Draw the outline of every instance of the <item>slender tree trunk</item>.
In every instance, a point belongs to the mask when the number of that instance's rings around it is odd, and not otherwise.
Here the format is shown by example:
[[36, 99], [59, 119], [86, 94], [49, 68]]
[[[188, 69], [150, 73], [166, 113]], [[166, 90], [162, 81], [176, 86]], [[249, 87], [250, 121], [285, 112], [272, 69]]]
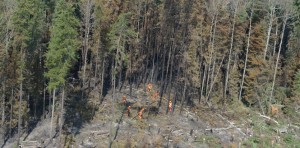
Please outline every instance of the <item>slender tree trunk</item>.
[[64, 121], [64, 103], [65, 91], [65, 87], [63, 86], [62, 94], [61, 103], [61, 107], [60, 120], [59, 127], [60, 125], [59, 133], [59, 137], [60, 137], [59, 141], [61, 142], [59, 142], [61, 145], [62, 139], [62, 129]]
[[246, 53], [245, 61], [244, 66], [243, 72], [242, 79], [239, 92], [239, 96], [238, 99], [241, 100], [242, 95], [243, 85], [245, 77], [247, 66], [248, 55], [250, 43], [250, 40], [252, 28], [252, 24], [253, 8], [253, 3], [252, 1], [251, 15], [250, 13], [249, 24], [249, 29], [247, 42]]
[[162, 99], [164, 87], [165, 83], [164, 85], [164, 78], [165, 64], [165, 56], [166, 52], [165, 49], [166, 49], [164, 44], [164, 50], [161, 52], [163, 52], [163, 56], [160, 58], [163, 58], [162, 62], [163, 61], [162, 65], [163, 64], [161, 71], [161, 78], [162, 76], [161, 81], [161, 83], [160, 86], [161, 84], [160, 89], [160, 100], [158, 104], [159, 108], [161, 105]]
[[[274, 41], [273, 50], [272, 57], [274, 57], [276, 52], [277, 36], [278, 34], [278, 23], [276, 23], [276, 27], [275, 30], [276, 28], [275, 33], [275, 37], [276, 37]], [[273, 58], [272, 60], [274, 60]], [[273, 64], [272, 63], [272, 65], [273, 65]]]
[[[20, 114], [22, 114], [21, 110], [22, 104], [21, 105], [22, 99], [23, 91], [22, 93], [23, 87], [23, 82], [21, 82], [20, 85], [20, 93], [19, 100], [18, 115], [18, 146], [20, 143], [20, 138], [21, 134], [20, 136], [21, 132], [21, 121], [22, 123], [21, 119], [22, 115]], [[22, 73], [21, 76], [22, 78]]]
[[[29, 133], [29, 128], [28, 119], [24, 118], [23, 120], [25, 121], [23, 121], [25, 124], [26, 132]], [[27, 104], [26, 105], [28, 106], [26, 106], [28, 110], [30, 109], [29, 104], [30, 100], [30, 96], [31, 95], [27, 94], [27, 101], [26, 99]]]
[[[209, 72], [206, 74], [208, 75], [207, 78], [208, 78], [207, 85], [207, 90], [209, 89], [212, 84], [213, 79], [214, 75], [215, 62], [216, 58], [215, 60], [214, 50], [216, 29], [217, 21], [218, 13], [216, 13], [213, 18], [212, 22], [212, 26], [214, 26], [210, 29], [212, 29], [211, 32], [211, 34], [212, 32], [210, 41], [211, 47], [210, 55], [209, 64]], [[214, 60], [212, 69], [210, 69], [211, 65], [213, 60]], [[208, 73], [211, 71], [211, 74]], [[207, 100], [209, 99], [207, 98], [206, 98]], [[210, 85], [209, 83], [210, 81]]]
[[[115, 137], [111, 134], [113, 134], [113, 129], [112, 124], [114, 123], [115, 117], [115, 92], [116, 88], [115, 83], [116, 78], [115, 74], [116, 70], [116, 62], [117, 62], [115, 58], [113, 69], [112, 67], [112, 83], [113, 87], [112, 100], [112, 116], [110, 128], [109, 144], [109, 148], [111, 148], [113, 141], [113, 137]], [[118, 54], [118, 50], [117, 48], [117, 52]]]
[[133, 84], [132, 79], [132, 62], [133, 64], [132, 56], [133, 56], [132, 52], [132, 48], [130, 48], [130, 67], [129, 71], [130, 69], [129, 74], [129, 78], [130, 92], [130, 98], [132, 95], [132, 82]]
[[[155, 50], [152, 50], [152, 67], [150, 80], [153, 84], [153, 79], [155, 67]], [[155, 42], [156, 42], [156, 41], [155, 40]]]
[[2, 112], [2, 117], [1, 122], [2, 120], [1, 125], [3, 127], [4, 127], [5, 119], [5, 93], [6, 89], [5, 91], [6, 87], [5, 84], [5, 80], [3, 80], [2, 85], [2, 108], [1, 106]]
[[83, 85], [85, 85], [86, 74], [87, 58], [89, 42], [90, 27], [91, 11], [92, 3], [91, 5], [91, 0], [87, 0], [87, 4], [86, 5], [84, 15], [85, 13], [84, 19], [85, 23], [84, 40], [84, 44], [83, 49], [84, 47], [83, 51], [84, 55], [83, 74]]
[[236, 21], [236, 17], [237, 9], [239, 1], [237, 1], [236, 4], [234, 11], [233, 23], [231, 33], [231, 40], [229, 52], [227, 67], [226, 73], [225, 84], [223, 95], [224, 101], [226, 100], [227, 94], [228, 83], [229, 77], [230, 65], [231, 61], [231, 57], [233, 48], [234, 38], [235, 27]]
[[186, 80], [184, 80], [184, 85], [183, 92], [183, 96], [181, 100], [180, 114], [181, 114], [183, 109], [183, 105], [186, 99]]
[[[21, 81], [20, 86], [19, 90], [20, 88], [19, 101], [18, 116], [18, 144], [17, 142], [18, 146], [20, 144], [21, 128], [21, 121], [22, 123], [21, 119], [22, 115], [20, 114], [22, 113], [21, 109], [22, 105], [21, 102], [22, 104], [23, 90], [23, 68], [21, 68], [20, 71], [20, 77]], [[24, 60], [24, 55], [22, 47], [21, 49], [21, 61], [23, 64]]]
[[[204, 89], [204, 88], [206, 77], [207, 66], [204, 66], [204, 72], [202, 78], [201, 90], [200, 95], [200, 100], [201, 100], [202, 97], [203, 99]], [[200, 101], [199, 101], [199, 102], [200, 102]]]
[[122, 68], [122, 63], [120, 66], [120, 70], [118, 80], [118, 90], [121, 91], [121, 87], [122, 88], [121, 86], [122, 84], [121, 80], [122, 82], [122, 73], [123, 69]]
[[12, 95], [10, 101], [10, 118], [9, 129], [9, 133], [11, 139], [12, 136], [12, 124], [13, 110], [13, 106], [14, 92], [12, 87], [12, 91], [11, 89], [12, 93]]
[[[42, 119], [44, 120], [45, 118], [45, 113], [46, 115], [45, 110], [46, 105], [45, 107], [46, 96], [46, 92], [45, 83], [44, 84], [43, 97], [43, 115]], [[50, 105], [50, 104], [49, 103], [49, 105]]]
[[[167, 109], [166, 110], [166, 114], [167, 114], [169, 110], [168, 107], [169, 105], [168, 104], [171, 99], [171, 95], [172, 87], [173, 86], [171, 82], [172, 82], [173, 70], [173, 64], [174, 62], [171, 62], [170, 71], [169, 82], [168, 82], [170, 86], [168, 98]], [[174, 57], [173, 59], [174, 53], [171, 53], [171, 57], [171, 61], [173, 61]], [[172, 101], [173, 105], [175, 100], [175, 99], [175, 97]], [[172, 52], [174, 50], [170, 51]]]
[[285, 30], [288, 17], [289, 16], [285, 16], [283, 23], [283, 26], [281, 34], [281, 38], [279, 46], [279, 50], [277, 54], [277, 57], [275, 67], [273, 78], [272, 89], [271, 87], [271, 92], [269, 100], [269, 102], [271, 102], [273, 97], [275, 82], [276, 82], [276, 78], [278, 66], [280, 55], [282, 48], [283, 41], [284, 35]]
[[270, 19], [268, 27], [267, 39], [266, 42], [264, 54], [264, 59], [266, 59], [266, 56], [268, 49], [270, 37], [271, 32], [273, 23], [273, 16], [275, 9], [275, 7], [271, 6]]
[[[5, 67], [6, 65], [8, 53], [9, 45], [11, 38], [11, 34], [13, 33], [13, 29], [10, 34], [10, 27], [9, 27], [12, 15], [11, 17], [11, 14], [8, 18], [7, 24], [6, 25], [5, 42], [5, 46], [4, 59], [3, 66]], [[5, 118], [5, 99], [6, 79], [6, 75], [7, 75], [5, 71], [7, 70], [3, 69], [4, 73], [2, 84], [3, 89], [2, 87], [3, 92], [2, 97], [2, 113], [1, 126], [4, 126]]]
[[105, 57], [103, 57], [102, 68], [101, 81], [101, 85], [100, 98], [102, 103], [103, 99], [103, 95], [104, 87], [103, 89], [104, 85], [104, 81], [105, 69]]
[[52, 94], [50, 90], [49, 93], [49, 97], [48, 100], [49, 98], [48, 110], [50, 115], [50, 112], [52, 112], [51, 109], [52, 111], [51, 106], [51, 98]]
[[[211, 68], [209, 67], [211, 67], [213, 52], [213, 48], [211, 48], [209, 59], [207, 74], [206, 89], [206, 98], [207, 96], [207, 91], [209, 87], [209, 83], [210, 77], [209, 72], [210, 74]], [[215, 16], [214, 16], [211, 23], [210, 34], [209, 46], [210, 45], [212, 45], [213, 36], [215, 28], [214, 22], [215, 20]], [[207, 102], [207, 97], [206, 100]]]
[[53, 132], [52, 134], [53, 128], [53, 120], [54, 116], [55, 102], [55, 93], [56, 89], [53, 89], [53, 94], [52, 109], [51, 117], [50, 130], [50, 139], [54, 138], [53, 137]]
[[165, 88], [169, 87], [168, 86], [168, 80], [169, 68], [171, 64], [171, 58], [173, 49], [172, 48], [173, 45], [172, 45], [169, 50], [168, 59], [167, 63], [167, 67], [166, 70], [167, 70], [165, 75], [165, 79], [166, 83], [165, 81], [166, 87]]
[[[214, 84], [214, 80], [216, 76], [217, 77], [217, 74], [215, 77], [214, 72], [215, 74], [216, 60], [214, 57], [213, 67], [212, 68], [212, 72], [210, 78], [211, 76], [210, 89], [211, 90]], [[220, 64], [222, 65], [222, 61]]]
[[213, 87], [217, 78], [218, 74], [219, 76], [220, 69], [221, 71], [223, 60], [224, 62], [225, 55], [223, 55], [223, 57], [220, 63], [220, 65], [218, 69], [217, 70], [216, 76], [215, 76], [211, 78], [212, 80], [210, 88], [208, 92], [207, 98], [209, 99], [206, 101], [209, 101], [210, 96], [213, 89]]

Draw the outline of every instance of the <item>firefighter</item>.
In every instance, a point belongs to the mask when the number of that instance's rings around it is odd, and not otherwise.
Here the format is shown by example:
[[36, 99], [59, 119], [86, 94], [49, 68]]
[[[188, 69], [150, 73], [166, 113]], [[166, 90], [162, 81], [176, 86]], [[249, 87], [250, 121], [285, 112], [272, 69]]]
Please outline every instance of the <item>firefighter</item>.
[[130, 114], [131, 106], [128, 106], [127, 109], [126, 113], [129, 118], [130, 116]]
[[172, 110], [172, 101], [170, 99], [168, 106], [169, 112], [173, 111]]
[[126, 96], [123, 96], [122, 98], [122, 102], [125, 106], [126, 104]]
[[142, 115], [145, 109], [143, 107], [138, 113], [139, 119], [141, 120], [142, 119]]

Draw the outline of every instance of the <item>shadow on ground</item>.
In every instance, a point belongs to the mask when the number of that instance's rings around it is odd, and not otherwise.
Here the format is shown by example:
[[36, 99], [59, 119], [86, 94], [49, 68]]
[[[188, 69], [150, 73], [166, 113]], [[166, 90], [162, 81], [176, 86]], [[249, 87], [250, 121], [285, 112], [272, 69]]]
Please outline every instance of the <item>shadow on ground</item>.
[[87, 98], [88, 98], [87, 94], [82, 92], [83, 91], [71, 91], [73, 92], [69, 92], [67, 99], [65, 101], [65, 120], [64, 129], [67, 133], [68, 134], [78, 134], [84, 123], [89, 122], [93, 119], [94, 115], [97, 110], [93, 104], [89, 103]]

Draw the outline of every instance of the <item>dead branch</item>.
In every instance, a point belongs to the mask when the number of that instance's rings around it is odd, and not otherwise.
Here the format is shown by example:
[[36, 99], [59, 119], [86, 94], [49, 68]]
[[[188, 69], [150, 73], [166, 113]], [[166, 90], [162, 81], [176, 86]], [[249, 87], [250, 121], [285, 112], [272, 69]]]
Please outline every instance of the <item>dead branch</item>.
[[243, 132], [242, 131], [242, 130], [234, 125], [235, 124], [226, 119], [222, 116], [219, 114], [216, 115], [221, 118], [223, 120], [230, 124], [230, 126], [228, 126], [234, 128], [238, 131], [244, 136], [245, 136], [247, 135]]
[[207, 131], [217, 131], [226, 130], [234, 128], [235, 127], [231, 125], [225, 128], [216, 128], [204, 129]]
[[278, 125], [280, 124], [275, 120], [270, 117], [263, 115], [259, 113], [258, 113], [261, 117], [265, 118], [274, 122]]

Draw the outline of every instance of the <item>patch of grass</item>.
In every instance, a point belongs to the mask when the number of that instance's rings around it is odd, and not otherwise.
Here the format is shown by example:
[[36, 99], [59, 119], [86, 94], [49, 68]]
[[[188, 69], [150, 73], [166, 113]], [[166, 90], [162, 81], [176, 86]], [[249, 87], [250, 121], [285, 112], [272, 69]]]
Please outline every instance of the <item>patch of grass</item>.
[[257, 148], [260, 142], [260, 138], [257, 136], [253, 136], [255, 137], [251, 137], [247, 139], [247, 140], [242, 143], [243, 146], [248, 147]]
[[202, 141], [203, 144], [207, 144], [209, 147], [213, 147], [218, 148], [216, 147], [221, 147], [221, 143], [219, 138], [218, 140], [218, 138], [211, 135], [204, 135], [196, 139], [195, 141], [200, 142]]
[[290, 148], [300, 148], [300, 142], [299, 138], [298, 140], [293, 136], [295, 135], [290, 134], [286, 134], [283, 138], [283, 140], [285, 147]]

